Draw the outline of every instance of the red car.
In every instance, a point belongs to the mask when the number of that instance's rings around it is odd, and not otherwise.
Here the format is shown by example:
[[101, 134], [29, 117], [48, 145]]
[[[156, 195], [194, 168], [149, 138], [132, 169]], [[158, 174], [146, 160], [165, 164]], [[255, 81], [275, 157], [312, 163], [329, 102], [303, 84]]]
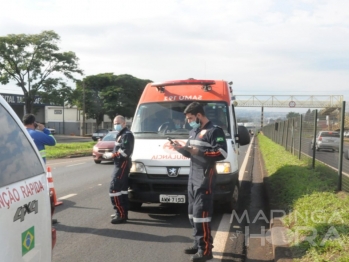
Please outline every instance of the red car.
[[116, 137], [118, 133], [118, 131], [111, 131], [105, 136], [100, 140], [98, 142], [93, 148], [93, 157], [94, 161], [96, 164], [100, 164], [102, 160], [103, 161], [113, 162], [113, 159], [111, 156], [115, 145]]

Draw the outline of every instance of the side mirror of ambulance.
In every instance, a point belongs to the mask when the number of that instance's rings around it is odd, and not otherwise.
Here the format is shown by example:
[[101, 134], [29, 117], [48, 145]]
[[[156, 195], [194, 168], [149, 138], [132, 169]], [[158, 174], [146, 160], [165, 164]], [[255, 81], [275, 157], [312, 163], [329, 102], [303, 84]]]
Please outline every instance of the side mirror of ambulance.
[[250, 135], [246, 127], [244, 126], [240, 126], [239, 124], [238, 129], [238, 134], [236, 136], [236, 140], [241, 146], [246, 145], [250, 143]]

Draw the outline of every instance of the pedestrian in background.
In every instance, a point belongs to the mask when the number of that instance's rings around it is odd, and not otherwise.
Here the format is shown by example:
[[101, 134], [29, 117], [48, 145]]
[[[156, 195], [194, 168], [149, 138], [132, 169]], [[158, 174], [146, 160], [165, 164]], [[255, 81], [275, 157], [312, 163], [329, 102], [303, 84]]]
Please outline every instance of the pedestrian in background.
[[192, 128], [189, 134], [189, 138], [185, 146], [181, 146], [178, 142], [174, 141], [174, 148], [180, 153], [186, 157], [190, 158], [190, 169], [188, 183], [188, 214], [190, 222], [193, 228], [194, 244], [183, 251], [187, 254], [193, 254], [190, 261], [206, 261], [213, 258], [212, 252], [213, 244], [213, 239], [211, 235], [211, 219], [213, 211], [213, 199], [216, 177], [217, 173], [216, 168], [216, 161], [224, 160], [227, 156], [227, 145], [223, 129], [212, 124], [206, 116], [202, 105], [197, 102], [193, 102], [186, 107], [184, 113], [189, 124]]
[[113, 151], [114, 163], [114, 169], [112, 175], [112, 180], [110, 186], [109, 194], [115, 213], [111, 221], [112, 224], [118, 224], [126, 222], [128, 218], [128, 177], [132, 163], [131, 157], [133, 152], [134, 144], [134, 137], [132, 133], [126, 126], [126, 122], [124, 116], [119, 115], [114, 118], [114, 129], [119, 132], [116, 137], [115, 147]]
[[49, 129], [45, 128], [46, 127], [42, 124], [35, 121], [35, 116], [32, 114], [26, 114], [23, 118], [23, 123], [33, 140], [39, 151], [44, 163], [46, 163], [46, 153], [45, 146], [54, 146], [56, 145], [56, 141]]

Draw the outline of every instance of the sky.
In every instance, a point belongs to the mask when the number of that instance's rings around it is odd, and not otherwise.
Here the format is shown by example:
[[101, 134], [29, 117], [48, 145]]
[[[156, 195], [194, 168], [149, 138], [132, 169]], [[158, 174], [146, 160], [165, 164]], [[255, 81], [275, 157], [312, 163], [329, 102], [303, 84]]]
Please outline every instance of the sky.
[[[234, 95], [342, 95], [349, 104], [349, 1], [345, 0], [318, 1], [314, 0], [179, 0], [94, 0], [0, 0], [1, 11], [0, 22], [0, 36], [11, 34], [37, 34], [45, 30], [53, 30], [61, 37], [59, 46], [62, 51], [74, 51], [79, 59], [79, 64], [85, 76], [109, 72], [116, 74], [129, 74], [142, 79], [150, 79], [156, 82], [177, 79], [221, 79], [234, 82]], [[0, 86], [0, 92], [13, 92], [13, 85]]]

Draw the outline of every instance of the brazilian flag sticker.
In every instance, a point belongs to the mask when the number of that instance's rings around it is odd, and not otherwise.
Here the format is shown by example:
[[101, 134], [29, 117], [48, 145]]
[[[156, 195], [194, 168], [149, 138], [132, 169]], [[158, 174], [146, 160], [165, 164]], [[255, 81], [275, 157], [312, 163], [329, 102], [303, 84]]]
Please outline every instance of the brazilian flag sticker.
[[30, 228], [29, 229], [22, 233], [22, 257], [35, 247], [35, 233], [34, 226]]
[[217, 137], [216, 140], [216, 142], [223, 142], [224, 140], [224, 138], [222, 137]]

